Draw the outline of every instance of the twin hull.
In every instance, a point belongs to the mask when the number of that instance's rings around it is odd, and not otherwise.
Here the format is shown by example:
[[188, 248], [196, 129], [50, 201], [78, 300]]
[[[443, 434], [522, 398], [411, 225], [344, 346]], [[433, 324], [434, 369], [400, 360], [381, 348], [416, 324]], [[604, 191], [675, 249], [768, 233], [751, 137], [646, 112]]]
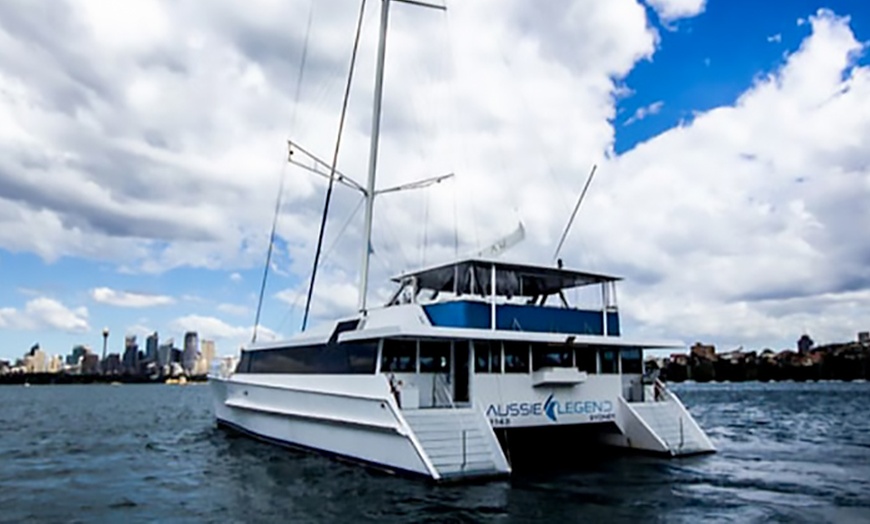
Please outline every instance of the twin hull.
[[[442, 408], [401, 409], [385, 375], [262, 375], [246, 374], [210, 379], [218, 422], [261, 439], [341, 457], [389, 471], [405, 472], [439, 480], [449, 476], [487, 476], [508, 474], [510, 469], [493, 429], [540, 430], [567, 437], [581, 428], [587, 428], [591, 434], [601, 433], [598, 440], [614, 446], [630, 447], [669, 454], [712, 451], [712, 446], [678, 400], [668, 405], [630, 404], [622, 397], [620, 377], [592, 376], [587, 382], [570, 387], [520, 388], [519, 382], [530, 379], [519, 376], [477, 375], [474, 382], [476, 408]], [[655, 418], [684, 418], [688, 429], [698, 433], [697, 445], [687, 448], [682, 423], [671, 438], [641, 410], [654, 407], [659, 410]], [[407, 387], [427, 406], [427, 382], [419, 375], [405, 377]], [[505, 399], [499, 391], [527, 391], [523, 399]], [[475, 464], [476, 471], [465, 470]]]

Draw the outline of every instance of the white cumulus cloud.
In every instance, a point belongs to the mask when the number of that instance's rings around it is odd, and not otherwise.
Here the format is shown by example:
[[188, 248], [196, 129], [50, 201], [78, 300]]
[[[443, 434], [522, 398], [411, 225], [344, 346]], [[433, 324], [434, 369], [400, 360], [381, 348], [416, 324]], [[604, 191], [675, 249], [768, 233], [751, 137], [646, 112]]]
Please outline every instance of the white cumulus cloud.
[[706, 0], [646, 0], [648, 4], [655, 10], [658, 15], [664, 22], [668, 22], [683, 18], [687, 18], [696, 16], [702, 13], [706, 6]]
[[70, 333], [83, 333], [91, 330], [88, 321], [88, 312], [85, 307], [71, 308], [52, 298], [40, 297], [28, 301], [22, 311], [15, 308], [0, 308], [0, 327], [5, 329], [34, 331], [47, 330], [58, 330]]
[[[171, 322], [170, 327], [175, 332], [196, 331], [201, 339], [210, 339], [215, 340], [221, 354], [230, 354], [236, 351], [240, 346], [250, 343], [253, 332], [253, 326], [237, 326], [231, 325], [216, 317], [192, 314], [177, 318]], [[278, 334], [266, 327], [261, 325], [258, 330], [257, 341], [268, 341], [278, 339]]]
[[627, 126], [644, 119], [648, 116], [658, 114], [664, 105], [664, 101], [656, 101], [647, 106], [640, 107], [635, 111], [633, 115], [626, 120], [623, 125]]
[[156, 295], [115, 290], [107, 287], [99, 287], [91, 290], [91, 296], [93, 300], [102, 303], [120, 307], [135, 308], [140, 308], [169, 305], [175, 303], [175, 299], [169, 296], [163, 295]]

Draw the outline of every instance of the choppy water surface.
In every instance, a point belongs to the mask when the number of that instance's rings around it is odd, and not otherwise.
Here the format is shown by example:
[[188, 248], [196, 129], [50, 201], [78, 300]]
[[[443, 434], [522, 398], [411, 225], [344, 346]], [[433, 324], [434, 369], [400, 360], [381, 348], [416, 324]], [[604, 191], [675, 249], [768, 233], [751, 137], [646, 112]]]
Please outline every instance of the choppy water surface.
[[237, 437], [214, 428], [207, 386], [0, 386], [0, 521], [17, 522], [428, 522], [599, 522], [870, 522], [870, 383], [785, 384], [681, 385], [675, 388], [720, 450], [716, 455], [674, 460], [637, 456], [603, 457], [586, 449], [550, 449], [551, 453], [592, 455], [573, 471], [526, 473], [512, 480], [471, 486], [440, 486], [369, 472], [359, 468]]

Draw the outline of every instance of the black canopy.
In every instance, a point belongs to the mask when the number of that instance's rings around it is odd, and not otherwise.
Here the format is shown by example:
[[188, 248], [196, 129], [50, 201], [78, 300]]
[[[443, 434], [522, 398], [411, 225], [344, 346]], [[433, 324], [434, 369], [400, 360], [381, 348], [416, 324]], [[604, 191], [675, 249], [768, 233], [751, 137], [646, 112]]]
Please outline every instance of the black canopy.
[[496, 283], [496, 296], [534, 296], [555, 294], [562, 290], [588, 285], [622, 280], [618, 277], [553, 267], [511, 263], [481, 259], [468, 259], [429, 268], [410, 272], [394, 277], [393, 281], [402, 283], [416, 278], [418, 288], [422, 290], [432, 290], [440, 292], [456, 292], [460, 294], [473, 294], [490, 295], [492, 270], [495, 265]]

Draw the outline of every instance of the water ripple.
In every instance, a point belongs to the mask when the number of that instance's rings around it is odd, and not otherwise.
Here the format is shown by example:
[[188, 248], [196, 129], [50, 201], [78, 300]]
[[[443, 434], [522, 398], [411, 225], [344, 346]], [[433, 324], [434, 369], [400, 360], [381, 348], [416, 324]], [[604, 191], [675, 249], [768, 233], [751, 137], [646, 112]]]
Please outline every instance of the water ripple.
[[716, 455], [670, 460], [639, 456], [601, 456], [573, 470], [525, 473], [508, 482], [438, 486], [377, 473], [319, 457], [263, 444], [214, 428], [207, 388], [145, 385], [0, 387], [0, 522], [341, 522], [495, 522], [578, 521], [747, 522], [870, 522], [870, 419], [864, 414], [870, 397], [870, 384], [682, 384], [676, 389], [720, 451]]

